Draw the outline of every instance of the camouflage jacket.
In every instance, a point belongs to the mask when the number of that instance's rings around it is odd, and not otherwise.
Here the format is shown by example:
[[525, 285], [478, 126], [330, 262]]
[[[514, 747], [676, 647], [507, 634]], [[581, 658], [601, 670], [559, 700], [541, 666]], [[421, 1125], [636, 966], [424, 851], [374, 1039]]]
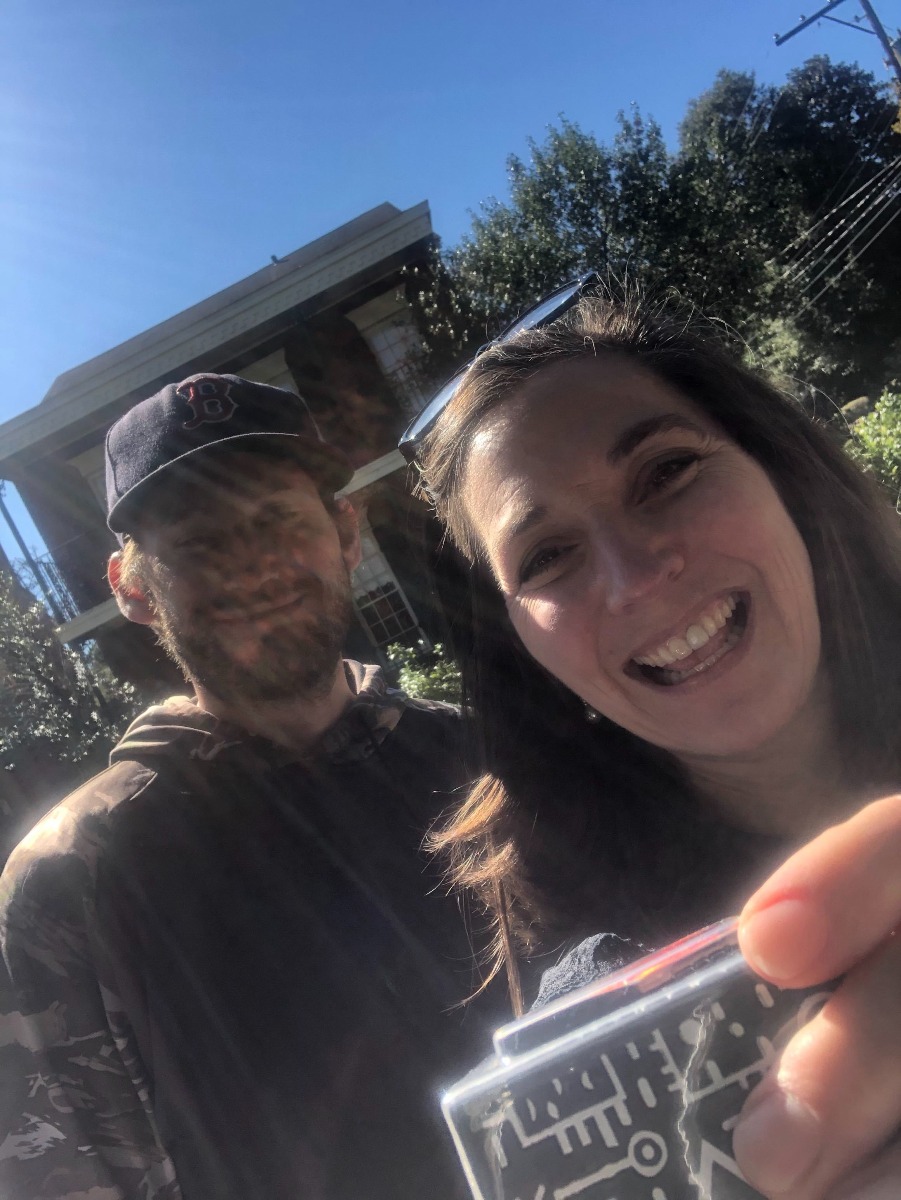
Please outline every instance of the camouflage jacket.
[[459, 716], [447, 706], [411, 701], [387, 687], [376, 669], [347, 664], [357, 699], [306, 759], [222, 725], [184, 697], [151, 709], [135, 722], [111, 755], [111, 765], [45, 816], [11, 856], [0, 887], [0, 1196], [14, 1200], [179, 1200], [343, 1200], [457, 1196], [462, 1192], [437, 1107], [437, 1089], [480, 1054], [488, 1033], [471, 1012], [464, 1019], [453, 1005], [471, 990], [468, 941], [460, 917], [421, 850], [422, 835], [462, 780]]

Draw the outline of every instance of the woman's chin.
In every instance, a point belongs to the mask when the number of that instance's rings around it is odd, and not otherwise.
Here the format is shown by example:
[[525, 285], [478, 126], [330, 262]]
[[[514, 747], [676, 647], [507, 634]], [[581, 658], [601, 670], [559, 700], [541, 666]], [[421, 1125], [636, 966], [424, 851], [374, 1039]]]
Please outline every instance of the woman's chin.
[[669, 720], [643, 723], [643, 728], [633, 730], [638, 736], [681, 759], [748, 759], [765, 753], [767, 749], [791, 736], [791, 731], [797, 729], [806, 706], [806, 693], [788, 693], [778, 688], [762, 687], [743, 691], [730, 697], [717, 696], [711, 704], [693, 704], [690, 711]]
[[672, 686], [652, 687], [631, 679], [626, 689], [630, 703], [623, 707], [621, 694], [615, 712], [597, 699], [591, 700], [591, 688], [583, 692], [587, 703], [639, 738], [678, 757], [730, 758], [754, 755], [795, 727], [811, 693], [811, 687], [802, 687], [797, 679], [793, 687], [777, 662], [768, 666], [749, 661], [743, 669], [706, 681], [702, 679]]

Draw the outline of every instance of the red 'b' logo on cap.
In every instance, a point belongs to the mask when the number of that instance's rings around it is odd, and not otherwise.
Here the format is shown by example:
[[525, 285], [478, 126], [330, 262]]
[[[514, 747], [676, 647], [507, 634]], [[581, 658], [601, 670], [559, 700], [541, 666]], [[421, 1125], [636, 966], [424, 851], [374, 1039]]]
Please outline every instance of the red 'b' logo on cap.
[[193, 415], [191, 419], [183, 423], [183, 429], [192, 430], [205, 423], [215, 423], [227, 421], [232, 417], [238, 406], [230, 395], [231, 383], [217, 376], [198, 376], [180, 385], [175, 392], [191, 409]]

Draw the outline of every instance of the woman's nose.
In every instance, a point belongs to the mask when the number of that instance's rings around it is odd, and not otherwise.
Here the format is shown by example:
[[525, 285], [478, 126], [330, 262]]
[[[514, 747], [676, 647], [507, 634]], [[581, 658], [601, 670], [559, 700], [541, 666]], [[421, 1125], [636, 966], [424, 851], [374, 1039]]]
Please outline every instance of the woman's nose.
[[632, 531], [628, 533], [612, 533], [608, 530], [599, 540], [598, 557], [606, 607], [611, 614], [618, 615], [656, 593], [660, 587], [679, 576], [684, 567], [684, 560], [679, 548], [670, 541]]

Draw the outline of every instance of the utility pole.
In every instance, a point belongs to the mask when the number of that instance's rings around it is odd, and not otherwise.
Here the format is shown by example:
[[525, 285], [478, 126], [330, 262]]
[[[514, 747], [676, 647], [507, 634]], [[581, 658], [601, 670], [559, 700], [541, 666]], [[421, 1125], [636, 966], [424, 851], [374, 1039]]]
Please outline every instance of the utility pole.
[[843, 0], [829, 0], [831, 2], [808, 18], [802, 18], [800, 23], [784, 35], [774, 35], [774, 39], [776, 46], [780, 46], [798, 33], [825, 16], [845, 1]]
[[900, 86], [901, 84], [901, 56], [895, 46], [890, 42], [885, 30], [874, 10], [869, 0], [860, 0], [860, 4], [873, 27], [873, 31], [879, 39], [887, 56], [888, 64], [895, 74]]
[[[781, 46], [795, 35], [821, 19], [830, 20], [877, 36], [887, 56], [887, 64], [896, 76], [899, 86], [901, 86], [901, 53], [891, 42], [870, 1], [871, 0], [859, 0], [869, 24], [873, 27], [869, 30], [864, 30], [861, 26], [835, 18], [830, 15], [845, 0], [831, 0], [831, 2], [809, 17], [805, 18], [785, 35], [774, 35], [775, 45]], [[854, 19], [860, 21], [859, 17]]]

